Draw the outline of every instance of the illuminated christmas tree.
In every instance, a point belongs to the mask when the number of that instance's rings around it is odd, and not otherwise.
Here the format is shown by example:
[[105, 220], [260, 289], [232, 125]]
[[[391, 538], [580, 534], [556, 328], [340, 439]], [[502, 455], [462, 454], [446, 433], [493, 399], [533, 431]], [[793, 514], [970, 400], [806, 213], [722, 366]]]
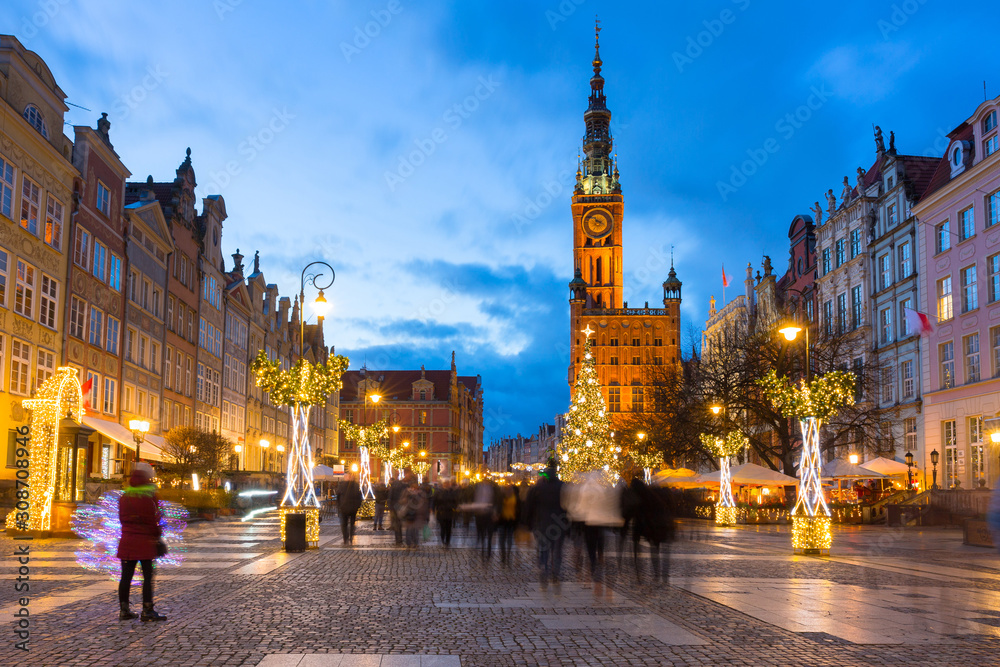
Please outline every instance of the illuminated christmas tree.
[[584, 362], [577, 378], [562, 440], [558, 450], [560, 471], [565, 478], [574, 479], [580, 474], [591, 471], [603, 471], [608, 481], [613, 481], [618, 475], [620, 447], [615, 445], [610, 421], [598, 379], [595, 360], [591, 348], [590, 335], [594, 332], [588, 327], [583, 331], [587, 336], [584, 349]]

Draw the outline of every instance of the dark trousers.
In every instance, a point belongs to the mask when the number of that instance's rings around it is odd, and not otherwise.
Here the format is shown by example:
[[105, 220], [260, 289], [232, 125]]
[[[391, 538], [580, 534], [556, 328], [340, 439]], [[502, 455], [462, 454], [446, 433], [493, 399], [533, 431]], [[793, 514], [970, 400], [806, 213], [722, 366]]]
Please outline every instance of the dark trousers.
[[446, 546], [450, 546], [452, 532], [453, 518], [442, 518], [438, 516], [437, 521], [440, 528], [440, 538], [442, 543]]
[[498, 539], [501, 558], [501, 562], [506, 563], [512, 550], [514, 534], [516, 526], [516, 521], [501, 521], [498, 525], [499, 534]]
[[127, 605], [129, 601], [130, 588], [137, 563], [141, 563], [141, 568], [143, 577], [142, 592], [142, 597], [144, 605], [152, 605], [153, 601], [153, 563], [152, 559], [140, 560], [122, 560], [121, 577], [118, 592], [121, 605]]
[[340, 519], [344, 544], [348, 544], [353, 543], [357, 511], [352, 512], [341, 512]]
[[590, 575], [593, 580], [598, 580], [600, 579], [604, 558], [604, 544], [605, 540], [604, 527], [587, 525], [584, 529], [584, 536], [590, 569]]
[[494, 530], [495, 526], [491, 514], [477, 514], [475, 519], [477, 534], [477, 541], [480, 547], [483, 560], [491, 558], [492, 553], [492, 546]]
[[539, 534], [536, 530], [536, 541], [538, 549], [541, 584], [546, 584], [550, 581], [559, 582], [562, 562], [562, 556], [564, 536], [560, 531], [553, 537], [543, 534]]
[[399, 545], [403, 543], [403, 528], [401, 520], [396, 511], [392, 510], [390, 513], [390, 518], [395, 537], [395, 544]]
[[373, 526], [375, 530], [381, 530], [383, 527], [383, 522], [385, 510], [385, 503], [376, 503], [375, 507], [374, 520], [374, 526]]

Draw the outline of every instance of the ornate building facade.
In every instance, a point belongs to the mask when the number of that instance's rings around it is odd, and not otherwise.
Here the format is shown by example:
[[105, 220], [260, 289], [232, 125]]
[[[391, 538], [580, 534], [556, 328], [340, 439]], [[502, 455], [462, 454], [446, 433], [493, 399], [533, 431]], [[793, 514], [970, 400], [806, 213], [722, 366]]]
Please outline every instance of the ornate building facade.
[[680, 367], [680, 320], [681, 284], [672, 265], [667, 279], [663, 284], [663, 308], [650, 308], [648, 301], [643, 308], [631, 308], [623, 301], [624, 287], [622, 262], [624, 202], [610, 128], [611, 112], [607, 107], [598, 41], [595, 45], [589, 104], [584, 116], [583, 160], [578, 168], [572, 202], [574, 278], [570, 283], [570, 360], [568, 380], [572, 388], [581, 367], [585, 336], [592, 336], [599, 380], [610, 412], [644, 411], [646, 404], [643, 384], [647, 379], [649, 366]]

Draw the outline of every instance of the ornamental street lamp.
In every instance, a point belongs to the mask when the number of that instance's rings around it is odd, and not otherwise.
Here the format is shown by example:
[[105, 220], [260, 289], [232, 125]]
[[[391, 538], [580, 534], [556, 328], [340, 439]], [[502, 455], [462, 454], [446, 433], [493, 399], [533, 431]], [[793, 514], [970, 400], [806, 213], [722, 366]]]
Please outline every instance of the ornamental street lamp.
[[258, 442], [263, 451], [264, 467], [265, 471], [270, 472], [270, 454], [269, 449], [270, 443], [267, 439], [262, 439]]
[[913, 485], [912, 472], [912, 468], [914, 464], [914, 455], [908, 451], [904, 457], [906, 464], [908, 468], [908, 490], [912, 489]]
[[140, 452], [140, 448], [150, 427], [149, 422], [144, 420], [132, 419], [129, 423], [129, 427], [132, 433], [136, 446], [136, 454], [135, 461], [138, 462], [141, 460]]
[[234, 445], [234, 449], [236, 456], [236, 466], [238, 472], [241, 468], [240, 458], [241, 460], [241, 454], [243, 450], [243, 446], [239, 444]]
[[939, 454], [936, 449], [931, 452], [930, 456], [933, 468], [932, 473], [932, 489], [938, 489], [936, 481], [937, 475], [937, 467], [939, 460]]
[[[304, 288], [307, 282], [319, 290], [317, 298], [313, 303], [313, 310], [319, 318], [326, 315], [330, 306], [324, 295], [324, 289], [330, 288], [335, 280], [335, 273], [331, 265], [323, 261], [314, 261], [307, 265], [301, 273], [299, 303], [302, 310], [300, 317], [299, 357], [304, 358], [305, 351], [304, 328], [306, 318], [304, 310], [305, 306]], [[329, 282], [321, 285], [317, 284], [317, 280], [322, 277], [325, 273], [315, 273], [307, 275], [307, 271], [314, 266], [320, 266], [329, 269], [331, 276]]]

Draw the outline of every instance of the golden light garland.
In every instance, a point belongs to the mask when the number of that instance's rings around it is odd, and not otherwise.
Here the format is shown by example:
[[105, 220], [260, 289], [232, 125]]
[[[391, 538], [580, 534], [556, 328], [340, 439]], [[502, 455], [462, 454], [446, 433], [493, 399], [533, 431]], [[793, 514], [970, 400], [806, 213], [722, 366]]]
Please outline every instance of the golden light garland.
[[610, 421], [597, 375], [595, 360], [591, 351], [591, 341], [588, 334], [584, 348], [584, 361], [574, 388], [572, 401], [563, 433], [563, 438], [558, 447], [557, 455], [560, 474], [574, 481], [582, 473], [601, 470], [604, 474], [605, 481], [612, 483], [619, 473], [621, 447], [616, 446], [613, 440]]
[[749, 444], [749, 438], [737, 429], [727, 434], [724, 439], [708, 434], [700, 434], [700, 440], [704, 448], [714, 457], [731, 457], [736, 455], [743, 451]]
[[286, 542], [286, 515], [290, 513], [306, 515], [306, 536], [307, 546], [318, 547], [319, 535], [319, 508], [286, 506], [279, 508], [280, 520], [280, 538], [282, 542]]
[[817, 516], [813, 517], [801, 516], [792, 516], [792, 535], [793, 547], [797, 553], [812, 554], [828, 554], [832, 545], [831, 518], [827, 516]]
[[764, 388], [766, 396], [772, 403], [786, 418], [803, 419], [811, 416], [822, 422], [829, 421], [842, 407], [854, 404], [855, 376], [851, 371], [831, 371], [807, 383], [802, 379], [798, 387], [792, 385], [787, 378], [777, 376], [776, 370], [772, 369], [766, 376], [756, 381]]
[[18, 506], [8, 514], [5, 523], [7, 529], [20, 532], [33, 531], [47, 531], [51, 529], [52, 505], [55, 495], [58, 459], [59, 422], [70, 413], [77, 422], [82, 422], [84, 414], [82, 392], [77, 369], [69, 367], [61, 367], [39, 387], [35, 398], [22, 400], [22, 407], [31, 411], [30, 422], [30, 440], [28, 444], [28, 508], [24, 511]]
[[280, 360], [270, 360], [264, 351], [260, 351], [250, 365], [250, 370], [256, 377], [256, 385], [268, 394], [275, 405], [324, 405], [329, 395], [342, 389], [342, 375], [349, 365], [349, 359], [341, 354], [330, 358], [326, 364], [313, 364], [302, 358], [288, 369], [282, 369]]
[[344, 434], [345, 440], [355, 442], [358, 447], [364, 447], [368, 449], [370, 454], [382, 460], [386, 459], [389, 453], [384, 441], [388, 436], [389, 424], [387, 419], [382, 419], [369, 426], [360, 426], [342, 419], [339, 422], [340, 428]]

